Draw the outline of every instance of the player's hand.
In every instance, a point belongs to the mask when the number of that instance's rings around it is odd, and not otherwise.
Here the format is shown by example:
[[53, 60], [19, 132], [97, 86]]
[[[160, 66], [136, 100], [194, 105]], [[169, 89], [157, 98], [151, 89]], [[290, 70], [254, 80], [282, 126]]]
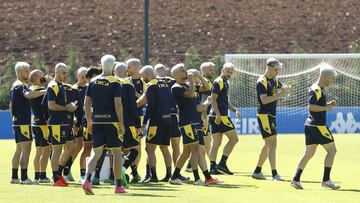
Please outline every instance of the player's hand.
[[87, 128], [88, 134], [92, 134], [91, 135], [93, 134], [92, 130], [93, 132], [93, 122], [91, 121], [87, 121]]
[[76, 110], [78, 106], [76, 105], [77, 104], [71, 103], [67, 105], [66, 106], [66, 110], [70, 112], [72, 112], [76, 111]]
[[194, 81], [194, 77], [193, 73], [188, 73], [187, 77], [188, 75], [188, 81], [191, 83], [195, 82]]
[[280, 92], [281, 93], [279, 93], [281, 97], [284, 97], [286, 94], [287, 88], [285, 87], [281, 87]]
[[136, 135], [139, 136], [141, 135], [142, 131], [142, 129], [140, 128], [136, 128]]
[[121, 135], [125, 135], [125, 128], [123, 123], [120, 123], [119, 127], [120, 129], [119, 128]]
[[79, 127], [75, 126], [74, 125], [73, 130], [74, 134], [77, 135], [79, 131]]
[[216, 115], [215, 120], [215, 124], [219, 125], [221, 122], [221, 116], [220, 115]]
[[46, 83], [50, 83], [53, 79], [50, 75], [45, 75], [44, 77], [46, 81]]
[[334, 106], [329, 104], [326, 105], [326, 110], [327, 112], [331, 112], [332, 111]]
[[334, 100], [331, 101], [326, 104], [331, 105], [334, 107], [337, 105], [337, 102]]

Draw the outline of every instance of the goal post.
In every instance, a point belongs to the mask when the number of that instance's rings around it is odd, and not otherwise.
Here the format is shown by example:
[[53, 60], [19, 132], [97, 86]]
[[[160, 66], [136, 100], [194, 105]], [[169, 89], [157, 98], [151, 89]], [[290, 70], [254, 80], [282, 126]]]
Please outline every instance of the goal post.
[[360, 133], [360, 54], [225, 54], [225, 62], [232, 62], [235, 66], [235, 71], [230, 81], [230, 90], [229, 92], [230, 102], [241, 111], [241, 117], [240, 122], [236, 120], [234, 115], [230, 114], [236, 126], [238, 134], [260, 134], [257, 122], [256, 116], [258, 104], [256, 90], [256, 82], [259, 76], [265, 73], [266, 65], [266, 60], [271, 57], [278, 59], [284, 64], [284, 68], [280, 72], [278, 77], [280, 82], [287, 83], [293, 86], [290, 95], [278, 101], [277, 116], [277, 130], [280, 135], [281, 133], [292, 134], [303, 133], [304, 123], [308, 115], [307, 108], [308, 91], [310, 86], [317, 81], [320, 67], [329, 66], [334, 67], [338, 74], [334, 83], [327, 90], [328, 100], [336, 99], [337, 103], [337, 107], [327, 115], [327, 124], [333, 133]]

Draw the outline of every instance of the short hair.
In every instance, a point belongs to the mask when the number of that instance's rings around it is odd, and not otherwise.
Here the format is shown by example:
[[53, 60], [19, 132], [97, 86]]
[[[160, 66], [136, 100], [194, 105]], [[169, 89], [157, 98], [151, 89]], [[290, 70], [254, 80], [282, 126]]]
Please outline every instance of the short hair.
[[117, 74], [122, 74], [126, 72], [127, 70], [127, 65], [125, 63], [121, 62], [117, 62], [116, 64], [115, 62], [115, 66], [114, 70], [115, 76], [120, 76]]
[[61, 69], [67, 69], [67, 65], [65, 63], [59, 62], [61, 63], [57, 63], [55, 66], [55, 73], [56, 73]]
[[166, 71], [167, 70], [165, 66], [162, 64], [156, 64], [154, 67], [154, 71], [157, 73], [162, 71]]
[[154, 73], [154, 70], [152, 66], [151, 65], [148, 65], [144, 66], [142, 69], [141, 67], [140, 74]]
[[37, 77], [38, 73], [42, 73], [43, 72], [38, 69], [34, 69], [36, 70], [31, 71], [29, 77], [29, 81], [32, 83], [34, 83], [35, 77], [36, 75]]
[[127, 59], [126, 64], [129, 65], [129, 64], [134, 65], [139, 71], [141, 68], [141, 63], [139, 59], [135, 58], [132, 58], [128, 60]]
[[224, 64], [222, 69], [234, 69], [235, 68], [234, 64], [228, 62]]
[[88, 69], [85, 67], [80, 67], [77, 71], [77, 75], [81, 74], [86, 75]]
[[216, 65], [212, 62], [203, 62], [200, 67], [200, 69], [203, 73], [205, 70], [206, 69], [212, 66], [215, 67]]
[[15, 71], [17, 76], [18, 72], [26, 68], [30, 68], [30, 65], [28, 63], [24, 62], [17, 62], [15, 66]]
[[103, 68], [103, 71], [107, 73], [111, 73], [114, 67], [115, 61], [115, 57], [112, 55], [107, 54], [103, 56], [102, 56], [101, 60], [101, 64]]
[[95, 74], [95, 76], [101, 74], [101, 70], [95, 66], [90, 66], [87, 71], [85, 76], [87, 77], [85, 78], [91, 79]]
[[335, 68], [327, 64], [324, 64], [324, 65], [320, 67], [320, 77], [323, 76], [331, 75], [335, 77], [336, 75], [337, 77], [337, 73], [335, 69]]
[[180, 64], [176, 64], [176, 65], [172, 67], [171, 72], [171, 74], [174, 78], [182, 68], [185, 68], [185, 65], [182, 63], [178, 63]]

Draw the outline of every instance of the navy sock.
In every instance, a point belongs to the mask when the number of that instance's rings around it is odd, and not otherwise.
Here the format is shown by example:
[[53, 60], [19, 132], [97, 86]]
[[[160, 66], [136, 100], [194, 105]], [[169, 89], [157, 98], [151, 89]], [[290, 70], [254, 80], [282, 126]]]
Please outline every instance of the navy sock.
[[64, 167], [65, 166], [59, 165], [58, 171], [58, 175], [61, 176], [62, 176], [63, 171]]
[[327, 181], [331, 179], [330, 178], [331, 167], [326, 167], [324, 168], [323, 181]]
[[260, 173], [262, 169], [262, 167], [257, 166], [254, 172], [255, 173]]
[[156, 167], [151, 167], [150, 169], [151, 173], [151, 177], [154, 179], [157, 179], [157, 176]]
[[18, 179], [18, 169], [16, 168], [17, 169], [12, 169], [12, 179]]
[[198, 174], [198, 169], [194, 170], [195, 169], [192, 170], [194, 177], [195, 182], [196, 181], [200, 179], [199, 172]]
[[71, 170], [72, 162], [73, 164], [72, 157], [70, 157], [64, 168], [64, 174], [65, 176], [69, 175], [69, 174]]
[[301, 175], [303, 171], [302, 169], [298, 168], [295, 175], [293, 179], [294, 181], [298, 181], [299, 183]]
[[27, 170], [28, 169], [21, 169], [21, 180], [23, 181], [27, 179], [28, 179]]
[[80, 169], [80, 174], [81, 176], [85, 176], [86, 169]]
[[219, 165], [226, 165], [226, 164], [228, 157], [229, 156], [223, 155], [222, 156], [222, 157], [220, 161]]
[[129, 155], [127, 157], [127, 161], [126, 159], [123, 165], [123, 167], [127, 168], [126, 169], [130, 167], [130, 166], [135, 160], [138, 155], [138, 151], [134, 149], [131, 149]]
[[53, 171], [53, 178], [54, 182], [58, 181], [59, 177], [58, 171]]
[[209, 179], [212, 178], [208, 170], [204, 170], [206, 171], [203, 171], [203, 176], [204, 174], [205, 179]]
[[33, 179], [38, 180], [40, 179], [40, 172], [35, 172], [35, 178]]
[[134, 165], [132, 167], [131, 165], [132, 172], [130, 173], [134, 176], [137, 176], [138, 174], [137, 167], [138, 166]]
[[272, 170], [272, 177], [275, 177], [278, 173], [276, 169], [274, 170]]
[[172, 176], [171, 179], [174, 180], [178, 178], [179, 178], [181, 169], [177, 167], [176, 167]]

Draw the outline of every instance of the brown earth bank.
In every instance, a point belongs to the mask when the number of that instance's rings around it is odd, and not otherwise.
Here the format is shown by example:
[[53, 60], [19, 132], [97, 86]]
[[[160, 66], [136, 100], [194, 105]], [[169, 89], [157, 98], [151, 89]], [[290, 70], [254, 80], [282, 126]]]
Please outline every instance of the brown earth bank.
[[[192, 46], [196, 48], [205, 60], [215, 54], [235, 53], [241, 45], [250, 53], [290, 53], [298, 46], [308, 53], [341, 52], [348, 52], [350, 44], [359, 39], [360, 23], [360, 1], [354, 0], [211, 0], [152, 0], [150, 4], [150, 56], [159, 58], [162, 63], [171, 65], [183, 59], [185, 51]], [[15, 55], [17, 60], [30, 60], [32, 54], [37, 53], [43, 56], [46, 64], [51, 65], [65, 60], [70, 47], [75, 47], [79, 52], [84, 65], [96, 64], [102, 54], [111, 53], [118, 57], [122, 51], [143, 58], [143, 0], [65, 0], [61, 1], [49, 0], [2, 0], [0, 6], [0, 63], [4, 64], [4, 58], [10, 54]]]

